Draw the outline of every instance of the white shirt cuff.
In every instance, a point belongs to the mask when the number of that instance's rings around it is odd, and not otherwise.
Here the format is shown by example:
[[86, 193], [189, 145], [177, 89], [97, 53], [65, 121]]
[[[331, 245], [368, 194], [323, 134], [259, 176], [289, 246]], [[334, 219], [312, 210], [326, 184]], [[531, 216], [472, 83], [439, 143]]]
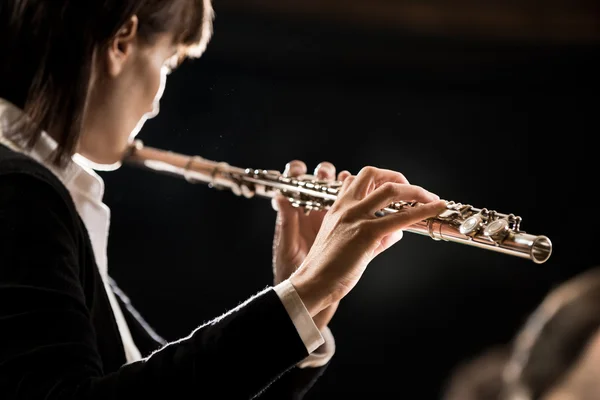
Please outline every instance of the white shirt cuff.
[[324, 344], [317, 349], [308, 356], [303, 360], [296, 365], [300, 368], [305, 368], [310, 367], [315, 368], [323, 366], [329, 362], [333, 356], [335, 352], [336, 347], [334, 338], [329, 328], [325, 327], [323, 331], [321, 332], [325, 340]]
[[325, 342], [325, 340], [302, 301], [291, 282], [288, 279], [273, 287], [275, 291], [281, 300], [293, 323], [309, 354], [311, 354]]

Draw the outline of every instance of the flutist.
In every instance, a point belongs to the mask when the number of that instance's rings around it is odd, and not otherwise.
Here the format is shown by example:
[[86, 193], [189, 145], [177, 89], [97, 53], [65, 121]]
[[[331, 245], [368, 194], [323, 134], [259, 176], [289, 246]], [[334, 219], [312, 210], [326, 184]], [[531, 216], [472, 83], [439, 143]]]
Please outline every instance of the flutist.
[[[213, 14], [210, 0], [88, 0], [2, 0], [0, 7], [0, 227], [0, 399], [197, 399], [300, 398], [307, 387], [297, 387], [287, 394], [279, 383], [299, 373], [319, 374], [334, 353], [333, 336], [327, 327], [341, 299], [353, 289], [370, 262], [402, 237], [402, 229], [442, 212], [447, 204], [423, 188], [409, 184], [402, 174], [367, 166], [357, 174], [336, 173], [334, 166], [323, 161], [315, 173], [323, 180], [343, 180], [336, 202], [328, 211], [305, 215], [282, 197], [276, 197], [277, 226], [274, 244], [274, 285], [254, 295], [238, 307], [201, 326], [177, 342], [165, 343], [135, 315], [108, 274], [107, 249], [109, 210], [102, 201], [103, 183], [94, 169], [116, 167], [145, 120], [156, 115], [167, 73], [187, 58], [201, 56], [211, 37]], [[423, 205], [378, 218], [375, 212], [396, 201], [417, 201]], [[307, 172], [303, 162], [293, 161], [285, 171], [288, 176]]]

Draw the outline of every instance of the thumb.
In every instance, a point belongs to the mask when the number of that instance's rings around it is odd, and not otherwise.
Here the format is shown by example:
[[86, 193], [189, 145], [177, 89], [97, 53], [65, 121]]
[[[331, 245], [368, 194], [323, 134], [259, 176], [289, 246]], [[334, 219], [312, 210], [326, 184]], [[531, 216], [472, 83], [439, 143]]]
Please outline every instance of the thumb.
[[279, 194], [272, 199], [272, 206], [277, 212], [277, 217], [275, 231], [275, 236], [274, 249], [281, 246], [286, 247], [297, 241], [299, 218], [299, 214], [300, 210], [292, 205], [286, 196]]
[[403, 230], [398, 230], [384, 237], [380, 242], [378, 246], [373, 253], [373, 257], [375, 257], [395, 244], [402, 239], [403, 235]]

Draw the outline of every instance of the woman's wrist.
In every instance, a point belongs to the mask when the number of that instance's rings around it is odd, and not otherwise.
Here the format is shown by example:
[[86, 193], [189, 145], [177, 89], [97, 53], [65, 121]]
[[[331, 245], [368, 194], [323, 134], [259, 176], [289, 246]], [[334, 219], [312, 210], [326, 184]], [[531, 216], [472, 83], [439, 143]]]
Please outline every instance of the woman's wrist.
[[320, 284], [314, 276], [308, 276], [303, 270], [299, 270], [292, 274], [289, 279], [310, 315], [314, 318], [320, 312], [329, 306], [332, 302], [328, 299], [332, 298], [325, 289], [324, 285]]

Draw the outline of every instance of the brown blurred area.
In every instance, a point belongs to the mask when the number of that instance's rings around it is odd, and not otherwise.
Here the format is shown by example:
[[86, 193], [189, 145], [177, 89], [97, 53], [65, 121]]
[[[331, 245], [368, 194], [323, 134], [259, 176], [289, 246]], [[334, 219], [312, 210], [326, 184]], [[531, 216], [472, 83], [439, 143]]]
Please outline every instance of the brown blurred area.
[[557, 43], [580, 43], [600, 40], [600, 3], [592, 0], [522, 0], [498, 1], [454, 0], [434, 0], [425, 2], [414, 0], [306, 0], [302, 1], [280, 0], [224, 0], [219, 2], [218, 8], [230, 11], [242, 11], [246, 13], [261, 13], [288, 17], [323, 20], [366, 28], [388, 29], [427, 35], [459, 36], [465, 38], [539, 41]]
[[[367, 68], [379, 71], [406, 68], [441, 73], [447, 76], [457, 70], [462, 74], [464, 68], [490, 68], [496, 71], [499, 64], [525, 63], [533, 60], [545, 64], [582, 54], [600, 43], [600, 2], [587, 0], [510, 1], [440, 0], [423, 1], [409, 0], [222, 0], [214, 4], [217, 15], [215, 28], [217, 45], [209, 50], [222, 59], [236, 61], [241, 56], [246, 58], [245, 63], [261, 69], [282, 69], [288, 73], [294, 69], [303, 68], [302, 74], [315, 69], [322, 75], [324, 71], [343, 65], [355, 71]], [[235, 29], [224, 32], [220, 24], [238, 25]]]

